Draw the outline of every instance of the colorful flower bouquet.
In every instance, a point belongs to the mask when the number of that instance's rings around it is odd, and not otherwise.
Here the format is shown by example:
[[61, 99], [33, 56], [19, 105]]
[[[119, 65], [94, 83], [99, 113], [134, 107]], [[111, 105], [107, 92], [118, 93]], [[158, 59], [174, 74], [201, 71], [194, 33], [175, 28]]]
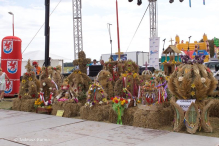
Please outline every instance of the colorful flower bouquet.
[[45, 106], [44, 102], [39, 98], [38, 97], [34, 104], [35, 109], [36, 108], [40, 107], [48, 109], [51, 109], [51, 105]]
[[118, 115], [117, 124], [121, 124], [122, 126], [122, 117], [121, 119], [122, 115], [123, 117], [124, 109], [128, 107], [128, 101], [126, 99], [119, 97], [115, 96], [114, 98], [112, 97], [111, 99], [113, 103], [113, 109], [117, 114]]
[[91, 107], [95, 105], [101, 105], [108, 104], [107, 98], [107, 94], [105, 92], [103, 88], [99, 83], [95, 81], [92, 85], [91, 84], [87, 93], [86, 92], [87, 98], [87, 103], [86, 101], [85, 106], [87, 106]]
[[108, 102], [106, 98], [103, 98], [102, 101], [96, 101], [98, 100], [91, 101], [89, 98], [85, 104], [85, 106], [91, 107], [95, 105], [95, 104], [98, 105], [108, 104]]
[[125, 98], [128, 102], [127, 106], [129, 107], [133, 107], [136, 106], [137, 102], [136, 104], [136, 97], [133, 96], [129, 90], [126, 89], [128, 88], [123, 88], [123, 98]]

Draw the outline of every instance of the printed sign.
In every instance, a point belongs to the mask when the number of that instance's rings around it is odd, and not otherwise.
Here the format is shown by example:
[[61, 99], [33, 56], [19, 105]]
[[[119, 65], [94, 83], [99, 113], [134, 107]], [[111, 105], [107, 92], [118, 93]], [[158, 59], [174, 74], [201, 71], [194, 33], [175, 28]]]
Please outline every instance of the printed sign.
[[62, 117], [64, 113], [64, 110], [57, 110], [57, 112], [56, 116]]
[[188, 100], [177, 100], [177, 102], [176, 103], [184, 110], [182, 111], [187, 111], [189, 107], [191, 104], [191, 103], [195, 103], [196, 99], [192, 99]]
[[13, 41], [3, 41], [3, 52], [6, 54], [10, 54], [13, 50]]
[[149, 43], [150, 41], [149, 45], [150, 57], [150, 63], [149, 61], [150, 66], [154, 67], [155, 69], [159, 69], [159, 54], [160, 38], [158, 37], [153, 37], [155, 38], [150, 38]]
[[[120, 59], [124, 61], [125, 60], [127, 60], [127, 54], [120, 54]], [[114, 61], [117, 61], [118, 59], [118, 55], [112, 55]]]
[[5, 92], [7, 94], [11, 93], [13, 89], [13, 81], [6, 81], [6, 85]]
[[7, 61], [7, 71], [12, 74], [16, 73], [18, 69], [18, 61]]

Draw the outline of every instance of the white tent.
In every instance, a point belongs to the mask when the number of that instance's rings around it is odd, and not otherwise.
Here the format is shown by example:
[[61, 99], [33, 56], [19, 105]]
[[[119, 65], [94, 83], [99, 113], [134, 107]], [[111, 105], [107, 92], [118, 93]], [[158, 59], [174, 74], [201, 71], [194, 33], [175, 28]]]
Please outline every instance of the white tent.
[[[39, 66], [42, 67], [45, 61], [45, 52], [40, 50], [36, 51], [33, 51], [25, 53], [22, 56], [22, 65], [21, 74], [25, 73], [26, 71], [25, 67], [27, 63], [28, 59], [30, 59], [32, 64], [33, 60], [34, 61], [38, 62]], [[56, 67], [54, 66], [61, 65], [62, 69], [62, 73], [64, 71], [63, 69], [64, 65], [63, 64], [63, 60], [72, 60], [61, 56], [60, 56], [53, 54], [50, 53], [49, 55], [51, 58], [51, 66]]]

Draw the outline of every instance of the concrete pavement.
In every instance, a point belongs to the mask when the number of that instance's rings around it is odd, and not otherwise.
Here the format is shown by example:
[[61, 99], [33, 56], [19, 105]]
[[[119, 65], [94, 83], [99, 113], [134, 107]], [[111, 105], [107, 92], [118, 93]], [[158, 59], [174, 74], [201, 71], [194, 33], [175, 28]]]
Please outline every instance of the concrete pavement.
[[39, 146], [55, 145], [56, 146], [113, 146], [170, 146], [219, 146], [219, 138], [200, 136], [195, 135], [178, 133], [166, 131], [149, 129], [136, 127], [119, 125], [108, 123], [89, 121], [78, 119], [58, 117], [49, 115], [31, 113], [8, 110], [0, 110], [0, 146], [20, 146], [24, 145]]

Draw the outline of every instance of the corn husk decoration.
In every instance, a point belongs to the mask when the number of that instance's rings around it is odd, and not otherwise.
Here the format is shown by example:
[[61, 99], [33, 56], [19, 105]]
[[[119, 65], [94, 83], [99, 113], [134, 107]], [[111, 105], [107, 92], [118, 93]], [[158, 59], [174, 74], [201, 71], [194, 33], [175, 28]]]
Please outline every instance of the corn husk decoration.
[[[195, 103], [192, 103], [189, 108], [185, 113], [185, 115], [184, 122], [187, 129], [187, 132], [191, 133], [195, 133], [198, 129], [201, 129], [201, 127], [207, 132], [212, 132], [213, 130], [211, 126], [210, 127], [209, 116], [209, 110], [211, 106], [213, 106], [214, 102], [209, 102], [209, 104], [205, 106], [204, 99], [206, 98], [211, 94], [216, 87], [217, 83], [217, 80], [213, 77], [213, 73], [211, 72], [209, 68], [208, 68], [202, 64], [204, 61], [204, 56], [195, 56], [195, 60], [191, 60], [188, 56], [183, 56], [181, 57], [183, 64], [177, 67], [173, 73], [169, 78], [168, 86], [170, 91], [174, 95], [179, 99], [189, 100], [190, 99], [196, 99]], [[182, 127], [182, 118], [178, 118], [184, 116], [184, 115], [181, 111], [179, 106], [177, 106], [172, 100], [171, 104], [174, 108], [174, 113], [178, 113], [176, 117], [175, 115], [174, 130], [180, 130]], [[201, 121], [198, 119], [201, 117]], [[175, 123], [177, 122], [179, 123], [180, 120], [180, 124]]]

